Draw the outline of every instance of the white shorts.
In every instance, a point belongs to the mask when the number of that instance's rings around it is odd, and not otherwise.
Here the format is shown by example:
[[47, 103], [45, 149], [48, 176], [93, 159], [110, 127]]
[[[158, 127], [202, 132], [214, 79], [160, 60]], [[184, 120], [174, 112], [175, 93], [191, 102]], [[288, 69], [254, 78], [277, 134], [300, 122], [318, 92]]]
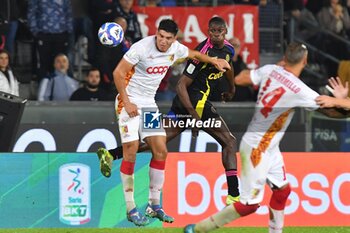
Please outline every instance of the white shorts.
[[256, 204], [260, 203], [263, 199], [265, 186], [266, 182], [279, 188], [284, 186], [284, 185], [288, 184], [288, 180], [286, 179], [285, 168], [283, 158], [278, 146], [272, 148], [268, 148], [264, 153], [262, 153], [260, 162], [254, 167], [251, 158], [252, 147], [247, 144], [243, 139], [240, 144], [241, 167], [240, 186], [240, 199], [241, 203], [246, 204]]
[[152, 111], [158, 110], [158, 106], [154, 103], [148, 103], [146, 104], [136, 103], [136, 101], [129, 100], [133, 103], [137, 105], [139, 114], [138, 116], [130, 118], [123, 106], [120, 110], [119, 109], [120, 113], [118, 113], [118, 98], [116, 98], [115, 105], [117, 116], [121, 141], [123, 143], [139, 140], [140, 137], [142, 141], [147, 137], [154, 136], [167, 136], [162, 126], [160, 128], [154, 129], [145, 128], [144, 120], [143, 116], [145, 109], [152, 109]]

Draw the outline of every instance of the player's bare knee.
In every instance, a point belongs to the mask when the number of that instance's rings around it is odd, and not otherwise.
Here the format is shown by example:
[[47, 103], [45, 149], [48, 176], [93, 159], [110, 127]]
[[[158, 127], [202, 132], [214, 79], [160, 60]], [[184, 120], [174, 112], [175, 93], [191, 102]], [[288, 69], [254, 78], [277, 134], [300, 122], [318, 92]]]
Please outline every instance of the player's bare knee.
[[152, 152], [153, 158], [157, 160], [165, 160], [167, 156], [168, 152], [166, 148], [160, 148], [162, 149], [157, 149]]
[[272, 194], [270, 202], [270, 206], [272, 209], [279, 210], [283, 210], [285, 207], [286, 202], [290, 193], [291, 193], [291, 189], [290, 184], [287, 184], [287, 185], [283, 187], [280, 189], [272, 189]]
[[124, 143], [123, 146], [123, 157], [126, 161], [133, 162], [136, 160], [136, 154], [138, 146], [138, 144], [134, 143]]
[[241, 203], [241, 202], [237, 202], [233, 204], [234, 206], [234, 207], [239, 215], [243, 217], [244, 216], [246, 216], [253, 213], [258, 209], [260, 205], [259, 204], [247, 205]]

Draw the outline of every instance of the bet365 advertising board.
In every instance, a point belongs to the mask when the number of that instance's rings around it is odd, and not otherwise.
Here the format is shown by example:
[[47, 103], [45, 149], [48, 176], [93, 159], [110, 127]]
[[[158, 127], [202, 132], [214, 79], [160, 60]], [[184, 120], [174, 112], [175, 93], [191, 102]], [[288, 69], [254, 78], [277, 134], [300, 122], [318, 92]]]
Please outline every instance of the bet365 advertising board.
[[[126, 220], [126, 211], [119, 171], [120, 161], [115, 161], [113, 168], [113, 175], [109, 178], [105, 178], [100, 174], [97, 156], [92, 153], [2, 153], [0, 157], [0, 228], [27, 228], [66, 227], [101, 228], [134, 227], [131, 223]], [[350, 159], [350, 153], [284, 153], [288, 179], [292, 187], [292, 192], [289, 197], [285, 211], [286, 215], [286, 226], [350, 226], [350, 173], [349, 169]], [[175, 217], [175, 222], [171, 224], [163, 224], [157, 220], [151, 220], [149, 227], [180, 227], [190, 223], [198, 221], [223, 208], [227, 191], [226, 180], [222, 166], [220, 153], [169, 153], [166, 168], [166, 177], [163, 195], [163, 205], [167, 213]], [[143, 153], [138, 155], [135, 169], [135, 201], [141, 212], [145, 209], [148, 197], [148, 176], [150, 153]], [[268, 206], [270, 191], [266, 187], [265, 198], [255, 214], [233, 222], [228, 226], [266, 226], [268, 219]]]

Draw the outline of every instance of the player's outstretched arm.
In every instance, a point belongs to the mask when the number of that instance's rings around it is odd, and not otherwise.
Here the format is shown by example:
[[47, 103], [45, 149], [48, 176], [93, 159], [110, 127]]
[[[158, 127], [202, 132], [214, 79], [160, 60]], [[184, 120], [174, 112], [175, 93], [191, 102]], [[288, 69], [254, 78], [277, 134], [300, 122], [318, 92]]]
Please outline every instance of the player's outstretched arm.
[[323, 108], [334, 108], [332, 107], [341, 108], [345, 108], [350, 109], [350, 99], [341, 99], [328, 96], [324, 95], [322, 95], [316, 98], [316, 103], [320, 105], [322, 109]]
[[239, 86], [248, 86], [253, 85], [253, 83], [251, 79], [250, 72], [251, 71], [247, 69], [242, 71], [235, 77], [234, 81], [235, 79], [235, 84]]
[[[189, 96], [187, 89], [190, 86], [193, 81], [194, 80], [190, 78], [185, 75], [182, 75], [180, 78], [176, 87], [176, 90], [182, 104], [187, 110], [191, 116], [195, 119], [200, 120], [200, 117], [192, 105]], [[198, 136], [198, 129], [194, 128], [192, 130], [192, 136], [194, 137]]]
[[197, 60], [198, 60], [205, 63], [209, 63], [213, 65], [220, 71], [224, 72], [229, 69], [231, 69], [230, 65], [229, 64], [226, 60], [218, 58], [211, 57], [207, 55], [203, 54], [198, 51], [189, 49], [188, 59], [189, 58]]
[[128, 97], [126, 90], [126, 86], [125, 79], [130, 71], [132, 70], [133, 66], [133, 65], [128, 62], [123, 58], [118, 64], [113, 73], [114, 82], [115, 84], [122, 101], [123, 101], [124, 107], [126, 111], [130, 117], [134, 117], [138, 115], [137, 107], [135, 104], [131, 103]]
[[193, 80], [185, 75], [182, 75], [179, 80], [176, 87], [176, 90], [182, 104], [192, 116], [192, 117], [197, 119], [199, 120], [200, 118], [198, 114], [193, 107], [191, 102], [189, 96], [187, 88], [192, 84]]

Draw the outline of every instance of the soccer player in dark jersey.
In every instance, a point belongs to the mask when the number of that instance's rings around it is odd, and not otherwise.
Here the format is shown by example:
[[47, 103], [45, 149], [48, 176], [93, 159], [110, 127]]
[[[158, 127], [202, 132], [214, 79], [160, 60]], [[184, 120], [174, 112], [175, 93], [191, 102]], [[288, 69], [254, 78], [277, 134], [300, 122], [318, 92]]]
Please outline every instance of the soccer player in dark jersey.
[[[233, 98], [235, 91], [233, 69], [231, 59], [234, 54], [234, 49], [230, 43], [225, 40], [227, 29], [225, 21], [219, 17], [213, 17], [209, 22], [209, 26], [208, 31], [209, 37], [198, 45], [195, 49], [210, 56], [224, 59], [230, 63], [232, 69], [222, 73], [210, 64], [204, 63], [194, 60], [190, 60], [187, 65], [184, 72], [177, 85], [177, 95], [174, 99], [168, 116], [175, 116], [167, 119], [167, 121], [174, 121], [179, 120], [176, 116], [189, 116], [193, 119], [204, 121], [209, 119], [220, 123], [218, 128], [201, 128], [218, 141], [222, 147], [222, 162], [225, 169], [228, 187], [228, 195], [226, 199], [226, 204], [231, 204], [239, 200], [239, 195], [237, 173], [237, 167], [236, 154], [237, 150], [236, 139], [231, 133], [223, 119], [217, 112], [215, 108], [209, 101], [209, 97], [211, 93], [219, 83], [220, 78], [227, 78], [231, 87], [228, 92], [222, 93], [222, 98], [225, 102]], [[123, 155], [121, 147], [109, 151], [101, 147], [97, 152], [100, 160], [100, 166], [102, 174], [108, 178], [111, 174], [112, 160], [121, 158]], [[168, 142], [182, 132], [185, 128], [174, 127], [172, 128], [165, 128], [167, 137]], [[148, 144], [141, 144], [138, 153], [149, 149]], [[193, 136], [197, 136], [199, 129], [194, 127], [192, 131]]]

